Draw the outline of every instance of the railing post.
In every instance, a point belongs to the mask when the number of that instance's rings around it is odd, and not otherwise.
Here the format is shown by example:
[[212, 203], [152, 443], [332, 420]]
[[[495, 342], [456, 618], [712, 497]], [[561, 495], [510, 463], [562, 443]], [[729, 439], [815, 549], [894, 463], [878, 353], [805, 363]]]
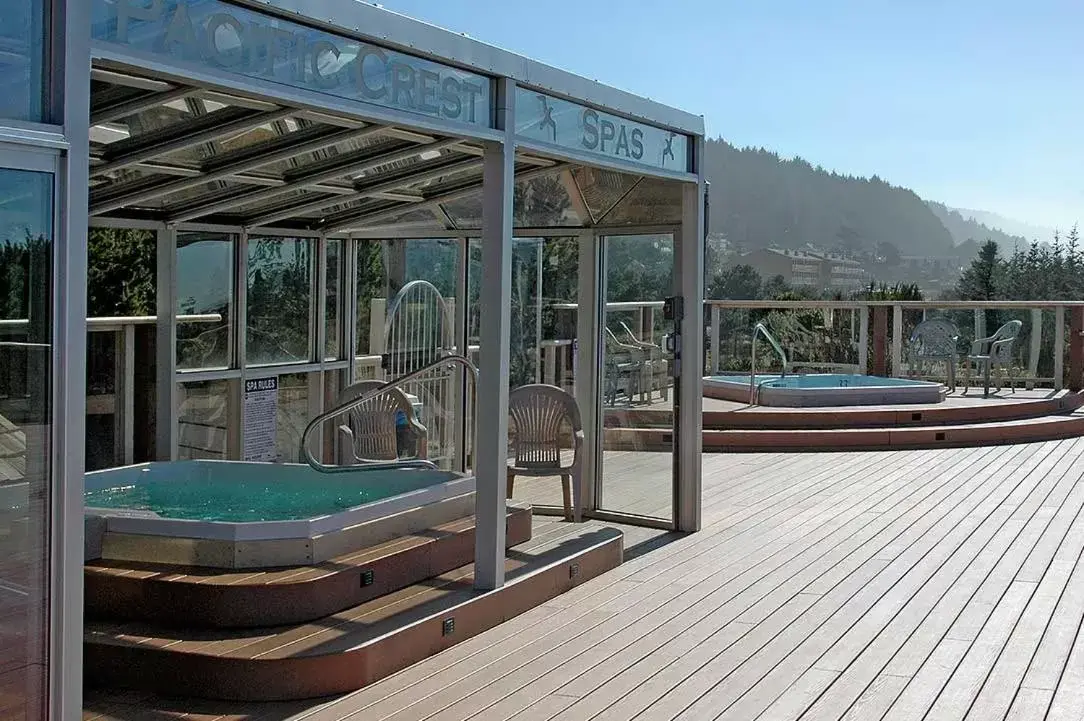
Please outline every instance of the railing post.
[[1054, 366], [1054, 374], [1053, 385], [1055, 390], [1062, 390], [1064, 386], [1064, 360], [1065, 324], [1065, 307], [1058, 305], [1055, 310]]
[[720, 361], [721, 341], [719, 337], [721, 321], [721, 309], [718, 305], [712, 304], [710, 316], [710, 334], [711, 366], [712, 374], [717, 375], [720, 370]]
[[1070, 335], [1070, 368], [1069, 389], [1074, 392], [1084, 391], [1084, 334], [1084, 306], [1074, 306], [1071, 310]]
[[903, 319], [902, 306], [894, 304], [893, 309], [892, 348], [892, 375], [896, 377], [902, 377], [902, 343]]
[[859, 330], [859, 337], [858, 358], [859, 372], [864, 375], [867, 375], [869, 370], [868, 347], [869, 341], [869, 308], [864, 306], [856, 310], [860, 313]]
[[1038, 374], [1039, 357], [1041, 351], [1042, 329], [1042, 311], [1039, 307], [1031, 310], [1031, 327], [1029, 355], [1029, 379], [1026, 384], [1027, 389], [1031, 389], [1035, 387]]
[[985, 309], [979, 308], [974, 310], [974, 326], [975, 338], [977, 339], [986, 337], [985, 317]]
[[121, 389], [121, 404], [115, 406], [115, 410], [121, 414], [121, 430], [122, 456], [124, 465], [134, 464], [135, 407], [135, 326], [128, 322], [117, 336], [120, 347], [117, 354], [121, 367], [120, 381]]
[[886, 354], [887, 330], [887, 306], [874, 306], [874, 334], [873, 339], [874, 361], [873, 375], [882, 377], [887, 376], [887, 358]]

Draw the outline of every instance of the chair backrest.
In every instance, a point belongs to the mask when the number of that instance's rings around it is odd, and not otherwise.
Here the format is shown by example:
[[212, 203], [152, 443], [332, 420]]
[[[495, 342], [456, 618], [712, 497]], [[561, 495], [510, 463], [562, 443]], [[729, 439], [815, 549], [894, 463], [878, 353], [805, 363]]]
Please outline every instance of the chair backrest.
[[[391, 388], [348, 412], [348, 426], [353, 434], [355, 456], [361, 460], [398, 460], [397, 433], [397, 419], [400, 412], [406, 413], [409, 418], [413, 408], [407, 396], [397, 388]], [[339, 395], [337, 404], [342, 404], [378, 389], [384, 385], [383, 381], [370, 380], [359, 382], [345, 388]]]
[[934, 319], [921, 322], [915, 327], [909, 342], [909, 349], [913, 356], [919, 358], [944, 358], [956, 356], [958, 352], [958, 345], [959, 332], [955, 324], [950, 321], [942, 319]]
[[534, 384], [518, 387], [509, 394], [509, 415], [515, 425], [513, 448], [516, 466], [523, 468], [558, 468], [561, 464], [561, 433], [563, 424], [568, 423], [574, 433], [583, 430], [579, 409], [574, 397], [558, 387], [544, 384]]
[[1006, 364], [1011, 362], [1014, 343], [1022, 328], [1023, 323], [1019, 320], [1011, 320], [1000, 327], [991, 339], [991, 347], [990, 351], [993, 361], [999, 364]]

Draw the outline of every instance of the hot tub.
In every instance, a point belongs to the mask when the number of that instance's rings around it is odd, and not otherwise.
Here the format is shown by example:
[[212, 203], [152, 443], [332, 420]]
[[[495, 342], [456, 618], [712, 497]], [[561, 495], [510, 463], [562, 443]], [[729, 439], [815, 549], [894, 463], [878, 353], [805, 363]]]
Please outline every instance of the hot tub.
[[[804, 375], [757, 375], [757, 405], [780, 407], [815, 407], [914, 404], [933, 404], [943, 401], [944, 386], [933, 382], [852, 374], [808, 374]], [[748, 403], [750, 396], [750, 375], [739, 375], [710, 376], [704, 378], [704, 393], [706, 397]]]
[[86, 474], [87, 558], [152, 561], [227, 567], [260, 567], [312, 563], [473, 514], [474, 478], [450, 472], [419, 468], [358, 470], [332, 474], [320, 473], [306, 465], [210, 461], [148, 463]]

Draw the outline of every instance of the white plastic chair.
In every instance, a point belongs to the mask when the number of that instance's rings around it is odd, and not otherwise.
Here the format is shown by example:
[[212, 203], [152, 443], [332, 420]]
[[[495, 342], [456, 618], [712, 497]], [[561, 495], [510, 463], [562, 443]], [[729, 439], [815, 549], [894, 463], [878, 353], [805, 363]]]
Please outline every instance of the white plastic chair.
[[956, 387], [955, 374], [958, 357], [958, 345], [959, 332], [956, 326], [950, 321], [942, 319], [932, 319], [921, 322], [915, 327], [908, 344], [909, 371], [913, 371], [917, 364], [920, 374], [924, 363], [928, 361], [936, 362], [940, 361], [946, 363], [946, 385], [954, 391]]
[[[582, 517], [582, 451], [584, 443], [584, 433], [578, 405], [572, 396], [558, 387], [544, 384], [533, 384], [519, 387], [509, 394], [509, 416], [514, 425], [512, 436], [513, 459], [507, 470], [507, 496], [511, 499], [514, 489], [514, 480], [517, 475], [536, 477], [560, 476], [562, 480], [563, 500], [566, 520], [580, 522]], [[572, 462], [568, 465], [562, 465], [562, 430], [566, 423], [572, 429]]]
[[[342, 464], [352, 464], [399, 460], [400, 454], [399, 418], [405, 414], [407, 431], [416, 445], [416, 452], [410, 456], [421, 460], [427, 458], [427, 429], [417, 421], [413, 405], [407, 395], [397, 388], [389, 388], [379, 395], [348, 411], [347, 422], [338, 428], [341, 445]], [[360, 381], [346, 388], [339, 394], [337, 405], [345, 403], [382, 387], [384, 382], [376, 380]]]
[[1015, 381], [1013, 376], [1012, 353], [1015, 342], [1022, 328], [1022, 320], [1012, 320], [1001, 326], [993, 336], [974, 340], [965, 365], [965, 395], [968, 390], [972, 364], [982, 368], [984, 376], [984, 396], [988, 396], [991, 383], [991, 371], [996, 368], [1007, 373], [1009, 377], [1011, 390], [1015, 394]]

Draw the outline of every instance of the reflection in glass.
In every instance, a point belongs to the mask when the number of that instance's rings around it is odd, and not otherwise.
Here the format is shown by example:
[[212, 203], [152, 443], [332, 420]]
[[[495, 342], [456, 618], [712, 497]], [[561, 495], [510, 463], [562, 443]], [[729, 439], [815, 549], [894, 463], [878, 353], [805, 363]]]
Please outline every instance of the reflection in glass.
[[231, 360], [231, 340], [230, 325], [233, 313], [234, 291], [233, 236], [217, 233], [182, 232], [177, 234], [177, 308], [178, 316], [176, 338], [177, 365], [179, 369], [227, 368]]
[[[52, 327], [51, 299], [53, 211], [53, 180], [49, 174], [0, 169], [0, 438], [0, 716], [15, 718], [43, 718], [47, 661], [49, 546], [51, 389], [48, 380], [51, 375]], [[9, 10], [0, 10], [0, 26]]]
[[342, 241], [335, 239], [328, 239], [326, 249], [326, 263], [325, 282], [326, 290], [324, 316], [325, 328], [325, 359], [333, 360], [338, 358], [340, 349], [342, 328], [339, 306], [339, 301], [342, 276]]
[[44, 21], [46, 0], [4, 0], [0, 5], [0, 118], [32, 122], [42, 122], [46, 120], [44, 116], [46, 40]]
[[311, 355], [311, 328], [310, 324], [314, 261], [315, 240], [288, 238], [250, 238], [248, 243], [246, 351], [246, 361], [248, 365], [307, 362]]
[[230, 419], [229, 406], [229, 381], [220, 380], [179, 384], [177, 393], [178, 439], [178, 459], [183, 460], [210, 459], [223, 460], [227, 458], [228, 446], [228, 428]]

